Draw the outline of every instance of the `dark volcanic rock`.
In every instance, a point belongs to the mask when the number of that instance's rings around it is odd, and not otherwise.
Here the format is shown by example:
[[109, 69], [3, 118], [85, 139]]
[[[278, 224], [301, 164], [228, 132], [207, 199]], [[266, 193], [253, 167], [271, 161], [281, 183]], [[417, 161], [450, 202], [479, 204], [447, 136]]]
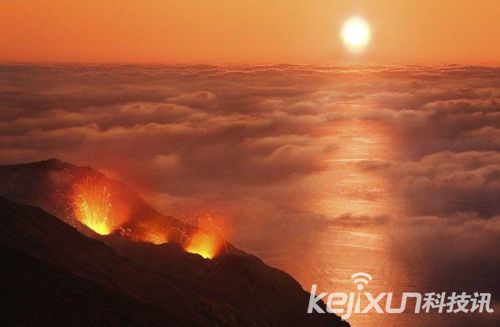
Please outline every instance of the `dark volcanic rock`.
[[[73, 228], [38, 208], [22, 205], [0, 197], [0, 245], [5, 249], [9, 249], [44, 262], [46, 267], [54, 267], [77, 280], [85, 280], [94, 282], [103, 288], [161, 309], [175, 320], [179, 320], [188, 325], [203, 325], [207, 322], [202, 313], [196, 309], [196, 300], [189, 298], [189, 292], [182, 291], [168, 281], [149, 271], [141, 269], [128, 260], [117, 255], [111, 248], [96, 240], [86, 237]], [[38, 279], [43, 282], [49, 282], [41, 276], [29, 276], [34, 280]], [[51, 308], [50, 314], [56, 314], [59, 308]], [[67, 301], [72, 301], [73, 294], [67, 294]], [[29, 297], [29, 294], [25, 295], [20, 291], [19, 296]], [[185, 308], [184, 315], [179, 307]], [[85, 299], [85, 294], [78, 294]], [[37, 300], [29, 298], [32, 302]], [[99, 320], [98, 315], [94, 319]], [[36, 274], [34, 269], [31, 273]]]
[[[20, 276], [19, 301], [24, 297], [32, 302], [37, 302], [38, 294], [27, 287], [31, 280], [48, 299], [40, 310], [30, 311], [29, 306], [26, 312], [41, 314], [47, 320], [57, 311], [60, 302], [75, 303], [65, 313], [71, 315], [74, 309], [83, 320], [88, 315], [90, 321], [110, 321], [112, 325], [121, 325], [122, 318], [117, 316], [121, 311], [127, 311], [131, 325], [151, 326], [150, 321], [160, 322], [160, 325], [205, 326], [349, 326], [333, 314], [306, 314], [309, 295], [290, 275], [268, 266], [258, 258], [228, 245], [229, 250], [212, 260], [207, 260], [198, 255], [186, 253], [179, 245], [172, 243], [158, 245], [133, 241], [118, 234], [100, 236], [88, 230], [77, 230], [50, 214], [40, 209], [17, 203], [1, 198], [0, 203], [0, 245], [10, 267], [3, 273], [14, 281], [16, 276]], [[91, 174], [105, 178], [102, 174], [89, 168], [81, 168], [56, 160], [49, 160], [44, 162], [0, 167], [0, 194], [20, 202], [38, 205], [50, 211], [54, 192], [53, 175], [70, 169], [72, 176]], [[116, 194], [131, 202], [134, 212], [133, 222], [152, 214], [160, 216], [131, 189], [121, 182], [113, 182]], [[103, 303], [92, 305], [91, 292], [101, 295], [101, 302], [113, 303], [113, 310], [99, 311]], [[11, 321], [24, 316], [7, 305], [6, 312]], [[16, 287], [9, 284], [1, 287], [8, 287], [8, 294], [16, 294]], [[62, 289], [54, 290], [57, 280], [61, 281]], [[80, 305], [87, 308], [78, 311]], [[71, 288], [74, 292], [63, 292]]]
[[37, 258], [11, 248], [0, 246], [0, 256], [2, 260], [2, 267], [0, 271], [0, 320], [3, 326], [100, 326], [173, 326], [194, 325], [187, 321], [175, 319], [159, 309], [135, 299], [106, 288], [99, 284], [70, 273]]

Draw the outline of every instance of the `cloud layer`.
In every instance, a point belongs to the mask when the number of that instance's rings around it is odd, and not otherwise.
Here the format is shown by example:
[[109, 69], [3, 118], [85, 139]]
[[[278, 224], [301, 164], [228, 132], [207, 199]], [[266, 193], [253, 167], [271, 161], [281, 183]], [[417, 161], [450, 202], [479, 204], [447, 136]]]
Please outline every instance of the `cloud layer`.
[[337, 237], [331, 226], [368, 231], [374, 226], [382, 226], [386, 249], [410, 270], [423, 265], [426, 280], [446, 281], [436, 276], [463, 276], [480, 279], [485, 289], [498, 289], [500, 232], [498, 226], [500, 182], [500, 68], [451, 66], [421, 67], [350, 66], [336, 67], [283, 65], [275, 66], [153, 66], [15, 65], [0, 67], [0, 164], [32, 161], [55, 157], [81, 165], [92, 165], [141, 189], [149, 200], [168, 213], [175, 213], [175, 207], [187, 205], [218, 208], [233, 228], [233, 239], [238, 244], [280, 265], [277, 255], [320, 244], [320, 240]]

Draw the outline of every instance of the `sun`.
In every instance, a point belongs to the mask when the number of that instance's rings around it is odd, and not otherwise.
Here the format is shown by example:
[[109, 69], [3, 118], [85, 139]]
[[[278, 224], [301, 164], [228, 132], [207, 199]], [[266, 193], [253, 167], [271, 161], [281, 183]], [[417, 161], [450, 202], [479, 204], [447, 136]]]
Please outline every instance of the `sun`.
[[342, 26], [341, 32], [341, 36], [345, 46], [349, 52], [357, 54], [362, 52], [370, 42], [371, 34], [370, 26], [364, 18], [357, 16], [353, 16], [346, 20]]

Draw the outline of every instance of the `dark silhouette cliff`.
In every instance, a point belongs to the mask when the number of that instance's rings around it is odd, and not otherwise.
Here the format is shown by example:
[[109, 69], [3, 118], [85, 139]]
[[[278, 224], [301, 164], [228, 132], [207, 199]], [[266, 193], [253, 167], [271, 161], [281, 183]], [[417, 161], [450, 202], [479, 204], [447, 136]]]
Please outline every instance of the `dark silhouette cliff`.
[[[94, 174], [106, 178], [101, 174], [89, 168], [80, 168], [54, 159], [36, 163], [0, 167], [0, 235], [0, 252], [3, 258], [0, 295], [1, 301], [0, 315], [7, 325], [50, 325], [69, 324], [77, 326], [107, 325], [120, 326], [349, 326], [333, 314], [306, 314], [309, 295], [290, 275], [267, 265], [258, 258], [229, 245], [229, 250], [211, 260], [204, 259], [198, 255], [185, 252], [178, 244], [170, 243], [158, 245], [130, 240], [117, 233], [106, 236], [97, 235], [81, 226], [78, 230], [52, 214], [32, 205], [50, 211], [54, 190], [52, 175], [70, 169], [72, 174]], [[131, 189], [121, 182], [114, 182], [115, 193], [129, 201], [134, 211], [131, 224], [153, 214], [161, 217]]]

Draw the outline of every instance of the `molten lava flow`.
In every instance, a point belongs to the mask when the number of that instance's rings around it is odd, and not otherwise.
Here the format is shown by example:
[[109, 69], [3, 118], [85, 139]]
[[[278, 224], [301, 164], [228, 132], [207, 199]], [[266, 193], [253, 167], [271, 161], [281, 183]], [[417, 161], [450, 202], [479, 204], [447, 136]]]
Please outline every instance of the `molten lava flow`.
[[111, 194], [105, 185], [96, 184], [92, 179], [88, 178], [82, 182], [75, 184], [73, 195], [73, 210], [76, 217], [79, 221], [100, 235], [109, 235], [115, 228], [111, 216], [112, 205], [110, 200]]
[[224, 245], [224, 241], [220, 235], [206, 231], [201, 230], [197, 230], [191, 237], [188, 241], [185, 250], [188, 252], [198, 254], [205, 258], [211, 259], [217, 255], [220, 251]]

